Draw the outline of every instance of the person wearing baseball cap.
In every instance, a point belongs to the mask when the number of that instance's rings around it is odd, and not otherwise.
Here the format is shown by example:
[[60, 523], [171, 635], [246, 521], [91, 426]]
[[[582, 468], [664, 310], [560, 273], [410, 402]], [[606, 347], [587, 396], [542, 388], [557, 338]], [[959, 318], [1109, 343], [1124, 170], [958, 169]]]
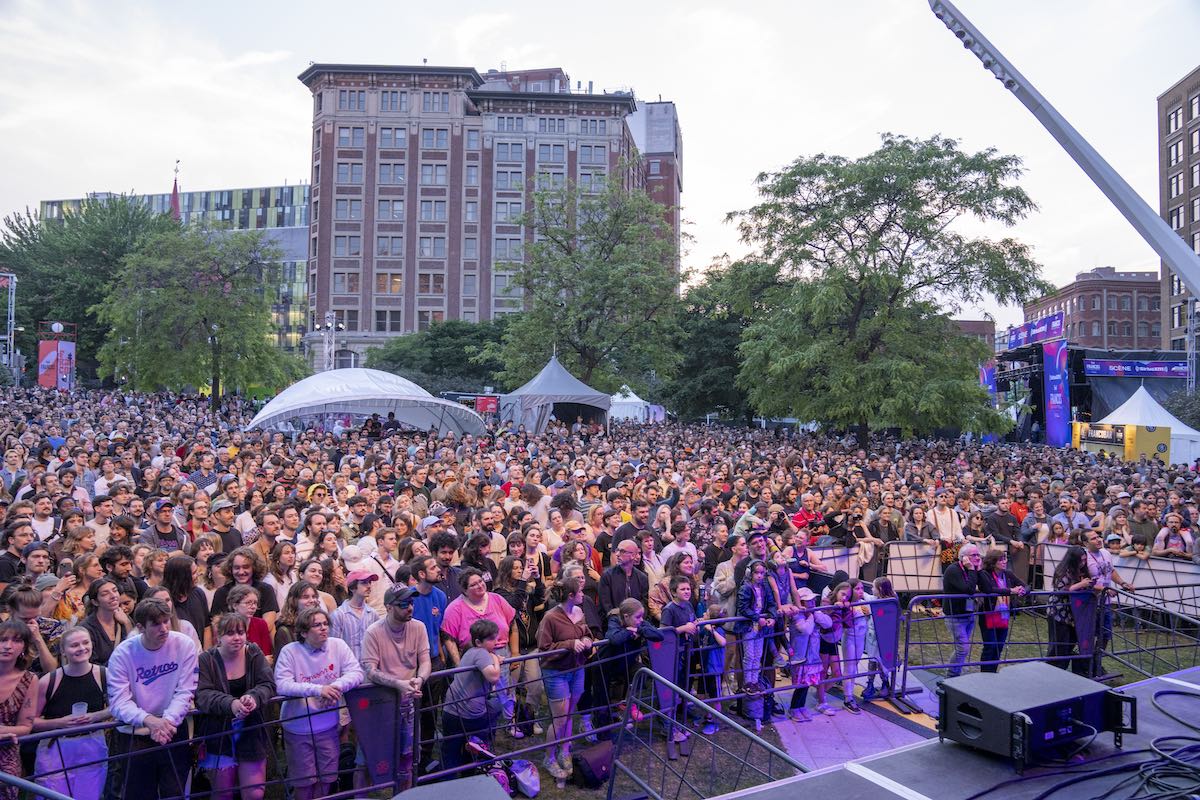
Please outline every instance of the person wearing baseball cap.
[[[413, 618], [413, 606], [417, 590], [408, 586], [395, 585], [384, 594], [385, 617], [368, 628], [362, 646], [362, 664], [366, 679], [375, 684], [395, 688], [401, 695], [399, 714], [403, 719], [396, 727], [397, 735], [411, 735], [412, 729], [413, 702], [432, 672], [428, 635], [424, 624]], [[404, 777], [411, 783], [411, 773]]]
[[330, 620], [331, 626], [330, 635], [341, 639], [347, 643], [357, 658], [361, 659], [362, 645], [368, 628], [380, 619], [379, 614], [366, 602], [380, 576], [365, 569], [355, 569], [346, 574], [346, 585], [349, 596], [332, 614]]

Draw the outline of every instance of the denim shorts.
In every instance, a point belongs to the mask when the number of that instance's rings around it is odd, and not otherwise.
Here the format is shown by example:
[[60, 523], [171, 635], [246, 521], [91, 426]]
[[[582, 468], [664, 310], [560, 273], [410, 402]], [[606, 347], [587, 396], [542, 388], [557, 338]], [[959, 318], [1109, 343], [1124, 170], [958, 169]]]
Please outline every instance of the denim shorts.
[[584, 685], [584, 668], [563, 671], [543, 668], [542, 678], [546, 693], [549, 699], [553, 701], [559, 701], [570, 698], [577, 701], [583, 695]]

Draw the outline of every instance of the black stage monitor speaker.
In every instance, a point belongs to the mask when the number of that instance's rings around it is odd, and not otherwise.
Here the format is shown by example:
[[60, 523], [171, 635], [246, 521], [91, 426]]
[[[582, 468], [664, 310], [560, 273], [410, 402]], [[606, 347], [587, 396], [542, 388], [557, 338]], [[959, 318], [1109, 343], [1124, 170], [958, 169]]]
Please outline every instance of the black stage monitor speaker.
[[1120, 747], [1122, 733], [1136, 733], [1136, 699], [1110, 689], [1104, 685], [1042, 662], [1031, 662], [1004, 668], [997, 673], [974, 673], [944, 680], [938, 687], [939, 705], [938, 731], [940, 740], [947, 739], [991, 753], [1013, 758], [1018, 771], [1048, 755], [1050, 751], [1098, 732], [1113, 732], [1115, 746]]
[[470, 798], [470, 800], [511, 800], [509, 796], [494, 779], [486, 775], [476, 775], [474, 776], [420, 786], [402, 792], [394, 796], [392, 800], [445, 800], [449, 798]]

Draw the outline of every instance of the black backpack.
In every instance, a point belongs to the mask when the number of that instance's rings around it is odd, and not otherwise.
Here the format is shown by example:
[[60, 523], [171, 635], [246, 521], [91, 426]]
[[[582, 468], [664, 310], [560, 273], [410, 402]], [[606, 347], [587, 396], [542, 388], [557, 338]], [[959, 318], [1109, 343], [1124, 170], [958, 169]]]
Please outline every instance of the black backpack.
[[615, 755], [612, 740], [605, 739], [573, 754], [573, 773], [576, 783], [585, 789], [595, 789], [600, 788], [608, 782]]

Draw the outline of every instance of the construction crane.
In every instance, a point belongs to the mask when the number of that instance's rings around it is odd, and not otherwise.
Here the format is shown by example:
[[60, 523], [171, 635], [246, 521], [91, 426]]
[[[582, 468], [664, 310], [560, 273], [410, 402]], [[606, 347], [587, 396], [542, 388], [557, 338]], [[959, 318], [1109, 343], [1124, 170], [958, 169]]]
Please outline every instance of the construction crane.
[[[1192, 298], [1200, 298], [1200, 258], [1192, 249], [1129, 185], [1086, 140], [949, 0], [928, 0], [931, 10], [992, 75], [1024, 105], [1084, 171], [1187, 288]], [[1197, 371], [1196, 335], [1197, 313], [1195, 300], [1189, 298], [1187, 342], [1188, 373], [1187, 386], [1189, 392], [1194, 391]]]

